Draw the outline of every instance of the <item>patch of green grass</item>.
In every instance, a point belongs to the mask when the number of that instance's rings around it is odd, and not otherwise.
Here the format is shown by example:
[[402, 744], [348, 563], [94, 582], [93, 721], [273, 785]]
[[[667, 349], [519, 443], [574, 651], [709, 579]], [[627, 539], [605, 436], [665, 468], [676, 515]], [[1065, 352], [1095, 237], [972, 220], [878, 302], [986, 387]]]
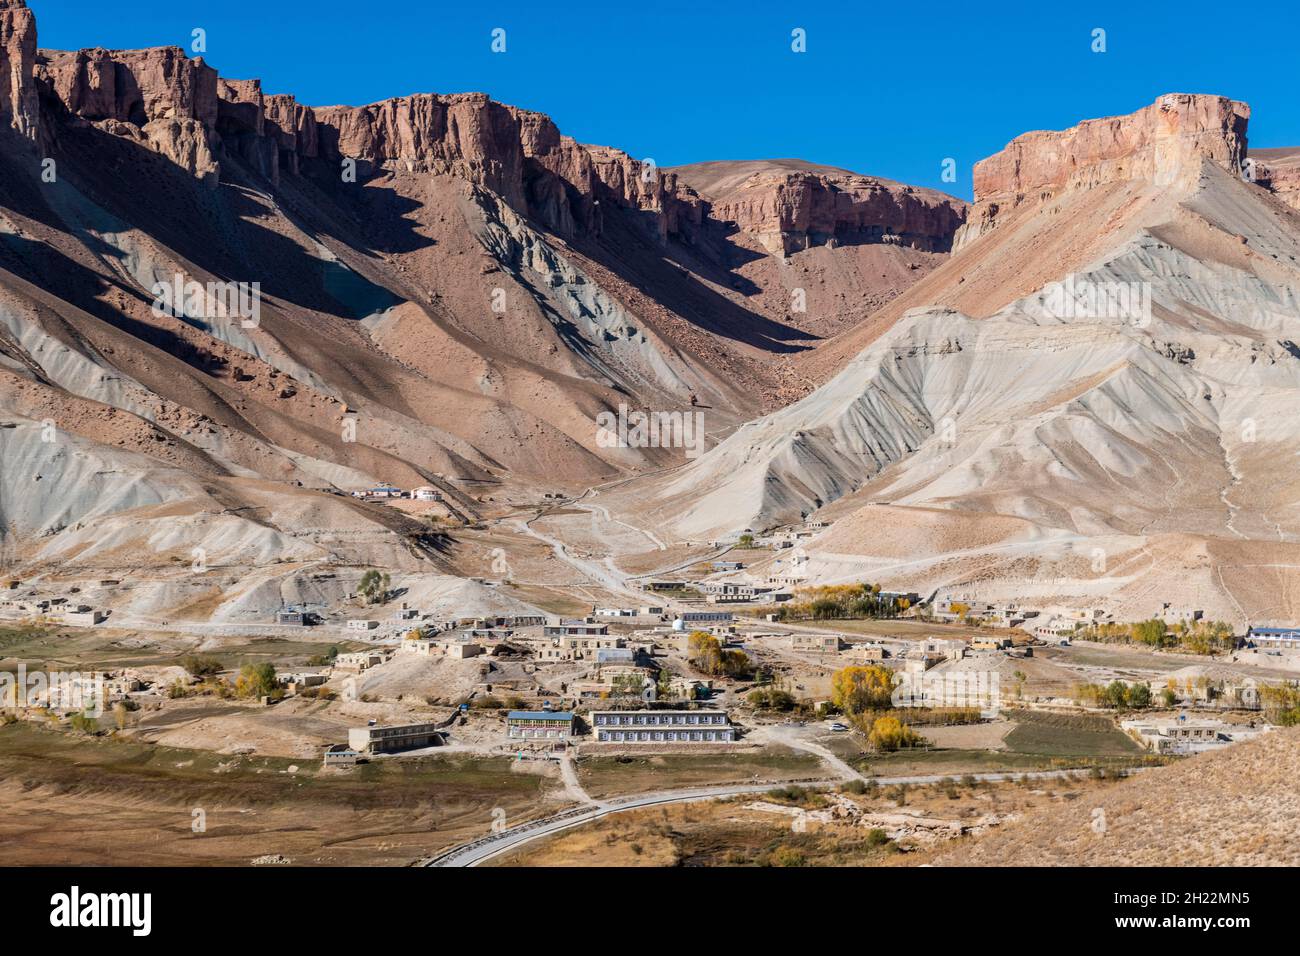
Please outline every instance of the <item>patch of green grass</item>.
[[1150, 756], [1144, 752], [1120, 755], [1054, 755], [985, 750], [936, 749], [932, 750], [910, 750], [875, 754], [850, 762], [863, 773], [878, 777], [892, 777], [916, 775], [960, 775], [968, 773], [1017, 772], [1077, 769], [1087, 769], [1095, 766], [1114, 769], [1144, 765], [1150, 762]]
[[1120, 756], [1141, 754], [1145, 751], [1123, 732], [1108, 718], [1095, 715], [1061, 715], [1030, 711], [1018, 711], [1013, 715], [1016, 725], [1004, 739], [1009, 750], [1018, 753], [1057, 757]]

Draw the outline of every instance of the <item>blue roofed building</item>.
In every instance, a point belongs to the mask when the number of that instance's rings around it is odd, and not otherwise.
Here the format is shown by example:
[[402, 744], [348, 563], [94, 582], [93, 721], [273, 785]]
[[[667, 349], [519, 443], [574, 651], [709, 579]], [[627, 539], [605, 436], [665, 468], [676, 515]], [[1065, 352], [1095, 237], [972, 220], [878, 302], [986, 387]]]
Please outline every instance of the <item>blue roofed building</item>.
[[1251, 626], [1247, 632], [1246, 639], [1247, 645], [1259, 648], [1286, 649], [1300, 649], [1300, 628], [1276, 626]]

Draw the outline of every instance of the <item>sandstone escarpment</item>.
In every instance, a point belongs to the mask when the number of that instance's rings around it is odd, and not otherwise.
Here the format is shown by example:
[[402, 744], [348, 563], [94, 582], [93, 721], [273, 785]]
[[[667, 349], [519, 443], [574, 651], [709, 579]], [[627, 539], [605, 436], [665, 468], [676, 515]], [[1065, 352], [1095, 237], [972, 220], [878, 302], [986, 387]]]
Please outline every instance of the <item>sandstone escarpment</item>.
[[315, 110], [322, 156], [332, 159], [352, 157], [376, 164], [398, 163], [410, 169], [457, 175], [501, 195], [515, 210], [533, 216], [561, 234], [600, 233], [600, 203], [604, 201], [657, 214], [660, 236], [679, 233], [701, 219], [697, 197], [676, 187], [675, 178], [646, 167], [617, 150], [585, 146], [562, 134], [547, 116], [497, 103], [484, 94], [438, 95], [426, 94], [384, 101], [364, 107], [331, 107]]
[[117, 135], [132, 137], [199, 177], [215, 185], [222, 149], [276, 185], [282, 172], [299, 175], [304, 161], [317, 159], [336, 164], [350, 158], [370, 168], [390, 166], [412, 171], [454, 175], [501, 195], [516, 211], [535, 218], [564, 236], [601, 233], [601, 203], [648, 212], [660, 236], [685, 235], [702, 220], [702, 203], [688, 190], [679, 188], [675, 179], [614, 149], [585, 146], [562, 134], [547, 116], [496, 103], [484, 94], [406, 96], [360, 107], [307, 108], [288, 95], [265, 95], [259, 80], [230, 80], [177, 47], [132, 51], [94, 49], [71, 52], [43, 51], [36, 57], [34, 27], [20, 39], [31, 48], [36, 74], [55, 108]]
[[37, 54], [36, 24], [34, 14], [26, 6], [25, 0], [0, 0], [0, 123], [11, 127], [28, 138], [35, 138], [37, 128], [39, 107], [38, 93], [33, 82], [33, 72]]
[[1041, 202], [1068, 193], [1114, 182], [1144, 180], [1163, 187], [1198, 177], [1203, 159], [1239, 172], [1246, 157], [1249, 105], [1222, 97], [1190, 94], [1165, 94], [1152, 105], [1131, 114], [1085, 121], [1065, 131], [1034, 131], [1019, 136], [1000, 152], [976, 164], [973, 172], [975, 207], [957, 242], [958, 247], [995, 227], [999, 219], [1022, 204]]
[[1256, 181], [1266, 186], [1280, 199], [1293, 207], [1300, 209], [1300, 148], [1290, 147], [1286, 148], [1252, 150], [1249, 168]]
[[793, 160], [749, 162], [706, 162], [677, 169], [679, 176], [710, 202], [710, 218], [734, 224], [757, 239], [772, 254], [786, 255], [814, 246], [890, 242], [928, 251], [948, 251], [957, 228], [965, 219], [967, 204], [939, 192]]
[[211, 185], [216, 185], [219, 169], [215, 154], [215, 134], [219, 113], [218, 74], [200, 59], [189, 59], [179, 47], [168, 47], [133, 51], [111, 51], [99, 48], [73, 52], [40, 51], [35, 76], [56, 104], [72, 116], [94, 124], [111, 133], [134, 138]]

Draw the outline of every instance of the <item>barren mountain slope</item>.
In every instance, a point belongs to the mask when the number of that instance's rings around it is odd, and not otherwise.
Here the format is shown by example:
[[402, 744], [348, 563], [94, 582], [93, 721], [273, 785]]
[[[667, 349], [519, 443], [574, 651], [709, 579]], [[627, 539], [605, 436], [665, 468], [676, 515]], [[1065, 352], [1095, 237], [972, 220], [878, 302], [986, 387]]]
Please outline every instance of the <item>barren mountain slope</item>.
[[1300, 772], [1300, 733], [1288, 728], [1216, 752], [1197, 755], [1170, 766], [1146, 770], [1090, 798], [1036, 810], [981, 837], [969, 839], [932, 860], [936, 866], [1294, 866], [1300, 863], [1300, 794], [1293, 783]]
[[[676, 179], [610, 148], [577, 144], [543, 116], [496, 103], [482, 94], [411, 96], [360, 107], [308, 108], [251, 80], [229, 80], [179, 49], [40, 51], [34, 16], [21, 0], [0, 0], [0, 418], [0, 527], [6, 559], [47, 564], [80, 554], [139, 568], [180, 560], [191, 549], [242, 568], [283, 560], [372, 564], [440, 559], [428, 526], [339, 499], [339, 492], [384, 482], [442, 487], [452, 519], [471, 517], [484, 487], [586, 484], [679, 462], [681, 449], [602, 447], [595, 416], [622, 405], [667, 412], [707, 406], [710, 434], [720, 434], [777, 402], [787, 386], [772, 357], [812, 347], [818, 340], [734, 269], [755, 254], [732, 241], [736, 225], [715, 219], [709, 203]], [[158, 506], [175, 509], [157, 519], [187, 528], [218, 513], [230, 527], [217, 540], [193, 528], [164, 548], [150, 530]], [[917, 242], [945, 249], [964, 216], [954, 200], [949, 213], [918, 226]], [[232, 314], [232, 303], [255, 304], [255, 314]]]
[[[871, 321], [876, 338], [837, 376], [803, 401], [745, 426], [702, 458], [667, 477], [626, 489], [627, 507], [688, 537], [794, 522], [817, 509], [846, 522], [812, 543], [810, 575], [891, 580], [928, 592], [942, 585], [967, 584], [991, 596], [1069, 598], [1150, 613], [1150, 602], [1185, 597], [1211, 612], [1239, 620], [1293, 616], [1300, 525], [1294, 474], [1300, 385], [1300, 216], [1261, 186], [1241, 178], [1247, 107], [1218, 98], [1171, 95], [1131, 117], [1055, 134], [1031, 134], [1027, 141], [1066, 170], [1055, 182], [1050, 167], [1021, 155], [1010, 165], [995, 157], [976, 169], [977, 202], [954, 257]], [[875, 528], [906, 536], [919, 508], [927, 528], [953, 523], [934, 550], [917, 549], [903, 562], [876, 551]], [[916, 307], [894, 313], [926, 296], [968, 307]], [[1007, 169], [1035, 181], [1005, 181]]]
[[787, 322], [819, 336], [831, 336], [856, 325], [942, 263], [952, 247], [951, 237], [965, 220], [966, 203], [941, 193], [799, 160], [708, 162], [672, 168], [677, 178], [709, 203], [711, 219], [734, 225], [733, 242], [738, 254], [734, 271], [741, 281], [756, 290], [751, 298], [772, 314], [785, 314]]

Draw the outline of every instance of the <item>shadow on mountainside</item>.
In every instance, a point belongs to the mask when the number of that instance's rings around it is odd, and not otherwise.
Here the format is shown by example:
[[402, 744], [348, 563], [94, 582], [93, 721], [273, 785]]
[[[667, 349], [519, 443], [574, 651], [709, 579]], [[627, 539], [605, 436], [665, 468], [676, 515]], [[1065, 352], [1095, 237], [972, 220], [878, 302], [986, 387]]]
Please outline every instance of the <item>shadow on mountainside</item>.
[[711, 230], [701, 248], [693, 248], [675, 240], [664, 246], [650, 231], [649, 214], [620, 209], [604, 218], [601, 238], [574, 240], [576, 249], [661, 307], [666, 307], [701, 330], [768, 353], [787, 354], [808, 350], [819, 337], [747, 309], [707, 286], [700, 275], [720, 285], [729, 285], [747, 296], [761, 291], [750, 281], [739, 277], [731, 270], [762, 256], [732, 243], [721, 230]]

